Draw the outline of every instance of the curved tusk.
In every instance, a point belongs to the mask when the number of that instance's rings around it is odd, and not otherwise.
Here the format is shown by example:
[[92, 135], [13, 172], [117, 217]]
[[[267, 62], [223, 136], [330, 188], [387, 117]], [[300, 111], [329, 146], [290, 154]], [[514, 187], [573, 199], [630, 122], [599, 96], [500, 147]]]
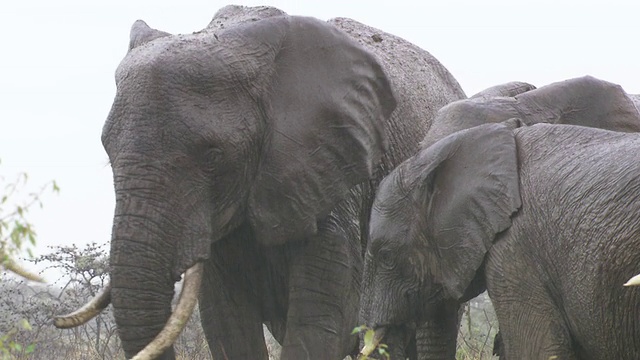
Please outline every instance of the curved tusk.
[[5, 269], [14, 273], [22, 277], [31, 281], [39, 282], [44, 283], [45, 281], [41, 276], [31, 273], [10, 259], [8, 259], [2, 264]]
[[202, 263], [197, 263], [185, 272], [183, 287], [176, 307], [162, 331], [142, 350], [131, 360], [140, 360], [155, 359], [164, 353], [170, 347], [171, 347], [186, 325], [194, 309], [197, 299], [203, 272], [203, 267]]
[[640, 274], [638, 274], [629, 279], [623, 286], [639, 286], [640, 284]]
[[87, 322], [96, 316], [110, 304], [111, 300], [111, 286], [110, 282], [107, 286], [85, 305], [79, 309], [67, 315], [59, 316], [54, 318], [54, 325], [58, 328], [66, 329], [79, 326]]
[[377, 329], [376, 329], [372, 340], [370, 343], [365, 345], [360, 352], [359, 356], [358, 354], [358, 359], [365, 358], [371, 355], [371, 354], [377, 347], [380, 343], [386, 332], [386, 328], [382, 327]]

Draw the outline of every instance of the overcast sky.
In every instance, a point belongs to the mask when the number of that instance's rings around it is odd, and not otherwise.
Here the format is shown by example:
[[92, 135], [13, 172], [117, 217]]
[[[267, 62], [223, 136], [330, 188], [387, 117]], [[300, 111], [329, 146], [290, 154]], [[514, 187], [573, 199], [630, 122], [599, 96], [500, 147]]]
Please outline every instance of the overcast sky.
[[[30, 174], [30, 183], [34, 186], [55, 178], [62, 190], [60, 194], [44, 196], [45, 208], [30, 215], [38, 230], [38, 252], [46, 251], [45, 245], [108, 241], [110, 237], [114, 199], [110, 169], [100, 141], [101, 130], [115, 94], [114, 73], [128, 46], [130, 27], [136, 19], [143, 19], [153, 28], [173, 33], [190, 33], [206, 27], [216, 10], [230, 3], [219, 1], [67, 1], [3, 1], [0, 7], [0, 33], [2, 37], [0, 67], [0, 174], [11, 175], [23, 170]], [[622, 85], [627, 92], [640, 94], [640, 1], [542, 1], [368, 0], [296, 1], [235, 1], [243, 5], [273, 5], [291, 14], [311, 16], [326, 20], [335, 17], [348, 17], [402, 37], [429, 51], [451, 71], [468, 95], [493, 85], [514, 80], [526, 81], [538, 86], [587, 74]]]

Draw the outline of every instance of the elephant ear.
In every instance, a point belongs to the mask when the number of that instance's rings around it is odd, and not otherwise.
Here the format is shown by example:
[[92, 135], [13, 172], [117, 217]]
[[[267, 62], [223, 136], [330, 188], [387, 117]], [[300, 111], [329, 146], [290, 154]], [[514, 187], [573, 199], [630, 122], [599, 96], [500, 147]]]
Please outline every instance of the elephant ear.
[[134, 22], [131, 28], [130, 33], [129, 51], [139, 46], [161, 37], [170, 36], [171, 34], [151, 28], [142, 20], [138, 20]]
[[249, 198], [249, 218], [260, 243], [273, 245], [308, 236], [317, 232], [317, 220], [327, 215], [332, 208], [345, 197], [353, 186], [371, 177], [380, 160], [385, 148], [384, 127], [396, 105], [388, 79], [375, 58], [347, 36], [331, 25], [312, 18], [296, 17], [269, 18], [263, 21], [288, 21], [285, 33], [275, 55], [274, 69], [261, 99], [267, 120], [267, 132], [259, 171]]
[[427, 165], [422, 184], [423, 199], [427, 199], [426, 208], [427, 214], [426, 218], [427, 236], [436, 259], [435, 281], [441, 283], [450, 297], [460, 299], [475, 276], [483, 261], [497, 234], [507, 229], [511, 224], [511, 216], [521, 205], [520, 198], [516, 146], [513, 131], [501, 124], [486, 124], [452, 134], [422, 152], [418, 162]]

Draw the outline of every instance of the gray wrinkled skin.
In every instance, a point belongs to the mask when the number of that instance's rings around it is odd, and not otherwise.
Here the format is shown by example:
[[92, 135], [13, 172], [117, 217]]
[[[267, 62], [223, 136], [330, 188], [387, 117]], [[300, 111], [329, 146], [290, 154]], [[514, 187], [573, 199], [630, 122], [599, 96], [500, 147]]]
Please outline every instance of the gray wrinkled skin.
[[631, 94], [629, 95], [637, 110], [640, 112], [640, 95], [636, 94]]
[[[159, 332], [170, 313], [173, 285], [183, 271], [198, 261], [204, 262], [204, 276], [199, 301], [202, 323], [212, 355], [217, 359], [267, 359], [262, 327], [263, 322], [283, 346], [281, 359], [340, 359], [356, 350], [357, 338], [349, 334], [358, 323], [363, 252], [368, 239], [369, 213], [380, 178], [416, 151], [438, 109], [465, 96], [458, 83], [432, 55], [398, 38], [348, 19], [334, 19], [327, 24], [311, 18], [290, 17], [275, 8], [227, 6], [219, 11], [206, 29], [192, 34], [174, 35], [149, 28], [142, 20], [133, 24], [129, 51], [116, 72], [117, 94], [103, 132], [103, 142], [113, 167], [116, 201], [111, 250], [112, 305], [127, 358], [133, 356]], [[161, 358], [172, 359], [176, 356], [170, 348]]]
[[[491, 170], [484, 176], [478, 169], [467, 174], [447, 177], [443, 174], [453, 172], [444, 165], [421, 172], [414, 169], [422, 157], [444, 137], [453, 137], [460, 130], [472, 128], [477, 125], [502, 122], [509, 130], [535, 123], [570, 124], [626, 132], [640, 131], [640, 115], [633, 104], [639, 97], [627, 94], [617, 85], [590, 77], [583, 77], [553, 84], [537, 89], [529, 84], [516, 82], [495, 86], [469, 98], [449, 104], [440, 110], [417, 155], [406, 161], [387, 176], [376, 198], [367, 255], [365, 259], [364, 292], [370, 296], [363, 298], [362, 315], [363, 321], [370, 326], [404, 327], [407, 331], [417, 326], [417, 352], [428, 358], [454, 358], [457, 330], [459, 305], [483, 292], [487, 287], [483, 275], [484, 265], [482, 256], [473, 261], [469, 258], [472, 247], [464, 242], [468, 235], [435, 243], [438, 235], [443, 237], [457, 229], [464, 229], [464, 217], [448, 209], [444, 212], [458, 221], [434, 228], [438, 220], [430, 215], [442, 200], [435, 204], [433, 198], [424, 199], [423, 192], [444, 193], [458, 182], [462, 186], [469, 186], [468, 178], [491, 179], [501, 172]], [[540, 147], [530, 147], [530, 155], [542, 161], [550, 153], [568, 154], [572, 152], [566, 145], [548, 149], [540, 139]], [[468, 250], [467, 255], [461, 256], [463, 260], [453, 261], [446, 249], [459, 242]], [[488, 150], [493, 141], [488, 141], [487, 147], [478, 150], [483, 156], [468, 162], [473, 164], [494, 159], [497, 153]], [[448, 271], [465, 275], [467, 282], [454, 283], [442, 275]], [[503, 210], [487, 210], [478, 212], [472, 219], [484, 219]], [[536, 222], [546, 224], [541, 216], [555, 216], [534, 211], [532, 217]], [[452, 192], [450, 202], [465, 201], [463, 195]], [[415, 267], [429, 267], [416, 280]], [[477, 250], [482, 254], [491, 247], [490, 240], [484, 240], [484, 249]], [[591, 166], [588, 155], [577, 158], [585, 162], [584, 166]], [[509, 227], [502, 225], [492, 230], [494, 235]], [[454, 264], [443, 270], [432, 266], [440, 264]], [[482, 202], [475, 200], [467, 205], [473, 208]], [[498, 208], [514, 210], [518, 207], [504, 205]], [[377, 208], [391, 209], [381, 215]], [[518, 211], [516, 219], [525, 216]], [[434, 256], [431, 252], [443, 248]], [[517, 269], [526, 274], [529, 269]], [[423, 184], [434, 182], [440, 186]], [[559, 210], [571, 213], [573, 209]], [[566, 193], [567, 200], [573, 195]], [[576, 163], [571, 168], [582, 166]], [[506, 211], [504, 217], [512, 214]], [[403, 300], [402, 294], [409, 294]]]
[[634, 104], [638, 98], [628, 94], [618, 85], [588, 76], [553, 83], [538, 89], [526, 83], [509, 83], [490, 88], [467, 99], [451, 103], [440, 110], [428, 134], [422, 142], [422, 147], [427, 147], [442, 138], [457, 131], [486, 123], [497, 123], [512, 118], [519, 118], [528, 125], [539, 123], [570, 124], [628, 132], [640, 132], [639, 112]]
[[537, 89], [534, 85], [524, 82], [514, 81], [490, 87], [479, 92], [470, 97], [470, 99], [478, 99], [489, 100], [496, 97], [514, 97], [520, 94]]
[[407, 154], [413, 154], [417, 143], [423, 138], [432, 125], [434, 116], [441, 107], [452, 102], [466, 97], [458, 83], [448, 70], [434, 57], [424, 50], [396, 36], [347, 18], [337, 18], [327, 21], [343, 31], [376, 56], [389, 76], [398, 104], [398, 110], [393, 116], [393, 120], [387, 124], [387, 131], [391, 150], [384, 159], [383, 171], [387, 173], [405, 159]]
[[[640, 208], [640, 163], [636, 160], [640, 146], [640, 135], [569, 125], [538, 124], [513, 130], [501, 124], [490, 124], [454, 133], [406, 161], [385, 178], [376, 197], [372, 216], [371, 235], [365, 267], [364, 290], [373, 299], [363, 307], [369, 326], [412, 326], [426, 319], [440, 326], [440, 337], [456, 319], [455, 306], [487, 289], [494, 305], [500, 325], [501, 359], [518, 359], [636, 359], [640, 357], [639, 292], [621, 285], [637, 271], [640, 224], [636, 216]], [[455, 346], [447, 348], [434, 339], [430, 339], [434, 346], [429, 358], [454, 358]]]

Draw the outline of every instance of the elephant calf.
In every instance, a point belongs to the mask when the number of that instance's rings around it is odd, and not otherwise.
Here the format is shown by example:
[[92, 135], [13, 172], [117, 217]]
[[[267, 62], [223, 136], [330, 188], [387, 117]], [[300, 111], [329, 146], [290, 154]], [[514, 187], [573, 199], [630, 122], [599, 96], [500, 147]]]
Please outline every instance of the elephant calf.
[[432, 358], [455, 358], [455, 339], [458, 305], [487, 289], [495, 307], [502, 339], [501, 356], [510, 359], [640, 359], [640, 289], [620, 286], [637, 271], [640, 260], [640, 222], [637, 217], [640, 210], [640, 135], [578, 126], [540, 124], [512, 129], [504, 124], [485, 124], [449, 135], [407, 160], [384, 179], [376, 196], [371, 217], [370, 238], [366, 254], [362, 314], [367, 324], [376, 329], [377, 339], [402, 339], [423, 322], [431, 325], [425, 331]]

